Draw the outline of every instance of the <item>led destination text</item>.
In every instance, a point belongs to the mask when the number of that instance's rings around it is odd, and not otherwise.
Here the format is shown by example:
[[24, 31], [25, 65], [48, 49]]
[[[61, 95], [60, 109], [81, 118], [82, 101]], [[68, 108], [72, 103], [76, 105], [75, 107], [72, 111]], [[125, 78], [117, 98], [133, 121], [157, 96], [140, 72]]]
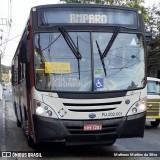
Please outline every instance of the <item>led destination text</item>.
[[73, 23], [103, 23], [103, 24], [107, 23], [107, 16], [106, 15], [94, 14], [70, 14], [70, 22]]

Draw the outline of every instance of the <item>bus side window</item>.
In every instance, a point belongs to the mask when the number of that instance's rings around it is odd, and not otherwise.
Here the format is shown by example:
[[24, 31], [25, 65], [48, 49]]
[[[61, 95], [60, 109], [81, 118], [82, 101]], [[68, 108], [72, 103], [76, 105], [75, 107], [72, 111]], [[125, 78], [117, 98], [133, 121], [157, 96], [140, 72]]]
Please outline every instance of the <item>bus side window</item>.
[[13, 73], [12, 71], [13, 79], [12, 77], [13, 83], [13, 85], [17, 85], [18, 83], [18, 56], [16, 55], [14, 60], [13, 69]]
[[25, 77], [25, 64], [22, 64], [22, 79], [26, 78]]
[[22, 83], [21, 82], [21, 63], [18, 63], [18, 84]]
[[14, 65], [12, 65], [12, 73], [11, 82], [13, 86], [14, 84], [14, 73], [13, 75], [14, 71]]

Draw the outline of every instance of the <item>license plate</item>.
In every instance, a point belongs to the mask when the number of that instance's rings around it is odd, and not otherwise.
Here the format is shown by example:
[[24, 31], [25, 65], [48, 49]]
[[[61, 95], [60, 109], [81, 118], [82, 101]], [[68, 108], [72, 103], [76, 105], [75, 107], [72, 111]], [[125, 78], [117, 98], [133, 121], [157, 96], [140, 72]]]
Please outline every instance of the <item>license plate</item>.
[[102, 124], [84, 124], [84, 131], [93, 131], [102, 130]]
[[146, 121], [150, 122], [151, 121], [156, 121], [156, 119], [152, 118], [146, 118]]

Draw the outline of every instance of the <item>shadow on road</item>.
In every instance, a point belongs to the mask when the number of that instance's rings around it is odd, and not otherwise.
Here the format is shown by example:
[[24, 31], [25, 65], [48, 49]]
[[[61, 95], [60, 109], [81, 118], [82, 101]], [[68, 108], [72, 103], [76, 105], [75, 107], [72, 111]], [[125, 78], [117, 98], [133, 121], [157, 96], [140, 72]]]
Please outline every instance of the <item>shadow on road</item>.
[[160, 125], [157, 127], [152, 127], [150, 123], [151, 122], [146, 122], [145, 127], [146, 130], [153, 130], [153, 133], [155, 129], [156, 131], [160, 126]]
[[43, 156], [61, 157], [74, 157], [106, 157], [110, 155], [111, 153], [111, 151], [115, 151], [116, 150], [116, 146], [115, 145], [108, 147], [110, 146], [101, 145], [97, 145], [91, 146], [93, 145], [83, 146], [65, 146], [64, 144], [50, 143], [42, 143], [37, 146], [36, 145], [35, 151], [37, 152], [41, 152]]

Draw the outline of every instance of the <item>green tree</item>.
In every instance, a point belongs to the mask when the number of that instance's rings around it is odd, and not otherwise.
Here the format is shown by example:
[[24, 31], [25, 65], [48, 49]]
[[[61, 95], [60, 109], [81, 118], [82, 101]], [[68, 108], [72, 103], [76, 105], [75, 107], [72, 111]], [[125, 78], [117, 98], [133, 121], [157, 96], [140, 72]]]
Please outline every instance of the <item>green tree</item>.
[[104, 4], [104, 0], [61, 0], [59, 1], [63, 1], [67, 3], [93, 3], [93, 2], [97, 4]]
[[2, 65], [2, 82], [8, 83], [10, 81], [9, 78], [9, 70], [12, 69], [8, 66], [6, 66]]
[[160, 3], [158, 6], [154, 5], [148, 8], [148, 17], [149, 17], [147, 22], [146, 25], [147, 27], [146, 28], [147, 30], [151, 30], [153, 37], [156, 37], [160, 35], [160, 10], [159, 12]]
[[122, 5], [126, 6], [136, 8], [140, 11], [141, 11], [142, 14], [145, 22], [149, 21], [148, 20], [148, 14], [147, 9], [143, 6], [144, 0], [133, 0], [135, 1], [131, 0], [133, 1], [127, 0], [129, 1], [125, 1], [127, 2]]
[[111, 5], [117, 4], [121, 4], [122, 1], [125, 1], [123, 0], [61, 0], [59, 1], [63, 1], [67, 3], [90, 3], [103, 4], [113, 4]]
[[131, 0], [133, 1], [129, 0], [60, 0], [63, 1], [67, 3], [92, 3], [101, 4], [116, 5], [121, 5], [131, 7], [136, 8], [141, 11], [142, 14], [144, 18], [144, 21], [147, 22], [148, 20], [148, 16], [147, 12], [148, 13], [146, 8], [141, 4], [144, 3], [144, 0]]

